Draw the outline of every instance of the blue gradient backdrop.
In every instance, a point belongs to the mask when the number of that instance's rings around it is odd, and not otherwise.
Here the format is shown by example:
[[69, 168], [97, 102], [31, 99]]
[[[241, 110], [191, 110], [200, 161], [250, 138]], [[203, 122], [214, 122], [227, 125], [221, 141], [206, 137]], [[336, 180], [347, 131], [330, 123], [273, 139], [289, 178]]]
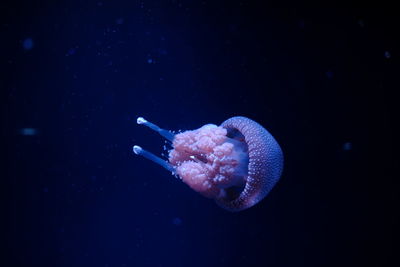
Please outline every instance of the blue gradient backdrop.
[[[391, 266], [390, 259], [393, 255], [392, 230], [397, 222], [394, 217], [394, 204], [398, 197], [392, 190], [394, 159], [392, 126], [394, 105], [395, 63], [399, 54], [393, 35], [395, 17], [389, 9], [309, 9], [299, 8], [275, 9], [248, 1], [177, 1], [18, 1], [1, 3], [1, 102], [3, 169], [2, 173], [4, 210], [2, 217], [6, 249], [3, 266], [301, 266]], [[163, 169], [133, 154], [132, 145], [137, 144], [157, 154], [162, 154], [163, 139], [135, 123], [136, 116], [142, 116], [165, 128], [176, 130], [193, 129], [207, 123], [217, 124], [235, 115], [247, 116], [259, 122], [275, 136], [285, 153], [285, 168], [280, 182], [263, 201], [251, 209], [238, 213], [230, 213], [194, 192]]]

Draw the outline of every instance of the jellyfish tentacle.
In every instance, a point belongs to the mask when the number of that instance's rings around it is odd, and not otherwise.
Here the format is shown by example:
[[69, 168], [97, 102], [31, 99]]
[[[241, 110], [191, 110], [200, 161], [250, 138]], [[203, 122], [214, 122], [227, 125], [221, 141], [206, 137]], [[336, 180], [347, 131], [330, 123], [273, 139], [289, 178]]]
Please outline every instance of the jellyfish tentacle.
[[133, 145], [133, 152], [137, 155], [143, 156], [145, 158], [152, 161], [157, 164], [161, 166], [167, 170], [175, 174], [175, 168], [170, 164], [166, 161], [150, 152], [146, 150], [145, 150], [139, 146], [135, 145], [134, 147]]
[[172, 142], [175, 136], [171, 131], [163, 129], [156, 125], [148, 121], [142, 117], [138, 117], [137, 120], [137, 124], [144, 125], [157, 132], [166, 139]]

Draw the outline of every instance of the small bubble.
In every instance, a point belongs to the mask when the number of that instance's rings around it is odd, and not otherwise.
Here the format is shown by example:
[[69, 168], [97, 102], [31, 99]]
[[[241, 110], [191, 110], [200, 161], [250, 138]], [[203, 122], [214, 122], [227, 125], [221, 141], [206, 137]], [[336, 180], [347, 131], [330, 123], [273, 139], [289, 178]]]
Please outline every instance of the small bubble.
[[43, 191], [44, 193], [48, 193], [49, 191], [50, 190], [46, 187], [42, 189], [44, 190]]
[[347, 142], [343, 144], [343, 150], [348, 151], [352, 149], [352, 143], [351, 142]]
[[389, 51], [385, 51], [385, 55], [384, 53], [385, 58], [389, 59], [391, 56], [390, 52]]
[[182, 224], [182, 219], [178, 218], [180, 217], [175, 217], [174, 219], [173, 217], [172, 223], [177, 226], [183, 225]]
[[34, 45], [33, 40], [31, 38], [27, 38], [23, 41], [22, 45], [24, 49], [25, 50], [27, 51], [32, 49]]
[[23, 128], [20, 130], [20, 134], [26, 136], [32, 136], [37, 135], [38, 131], [34, 128]]
[[327, 71], [326, 73], [326, 77], [329, 79], [332, 79], [334, 75], [335, 74], [331, 71]]
[[150, 64], [153, 63], [153, 59], [150, 58], [146, 61]]
[[67, 56], [71, 56], [75, 54], [76, 53], [76, 49], [74, 48], [70, 48], [72, 49], [69, 49], [66, 55]]
[[124, 23], [124, 19], [123, 18], [120, 18], [116, 19], [116, 24], [118, 25], [122, 25]]

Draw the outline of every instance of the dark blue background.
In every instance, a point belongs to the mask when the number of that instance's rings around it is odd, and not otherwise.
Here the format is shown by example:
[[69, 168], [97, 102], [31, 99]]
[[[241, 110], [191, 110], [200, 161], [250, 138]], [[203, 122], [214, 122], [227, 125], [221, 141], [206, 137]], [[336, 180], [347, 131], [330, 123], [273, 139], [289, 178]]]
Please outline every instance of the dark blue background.
[[[3, 3], [1, 10], [1, 103], [4, 167], [2, 174], [5, 208], [2, 217], [6, 249], [5, 266], [328, 266], [386, 266], [393, 255], [392, 230], [397, 222], [394, 217], [397, 195], [392, 191], [394, 159], [392, 130], [397, 49], [395, 42], [395, 17], [389, 9], [306, 9], [302, 8], [274, 9], [259, 4], [231, 0], [223, 2], [213, 1], [64, 1]], [[194, 192], [163, 169], [133, 154], [132, 147], [135, 143], [157, 154], [162, 154], [163, 139], [134, 122], [140, 115], [167, 129], [178, 130], [195, 129], [207, 123], [218, 124], [235, 115], [248, 116], [265, 126], [281, 144], [285, 157], [285, 167], [281, 181], [261, 203], [244, 212], [230, 213]], [[33, 136], [23, 130], [33, 128]]]

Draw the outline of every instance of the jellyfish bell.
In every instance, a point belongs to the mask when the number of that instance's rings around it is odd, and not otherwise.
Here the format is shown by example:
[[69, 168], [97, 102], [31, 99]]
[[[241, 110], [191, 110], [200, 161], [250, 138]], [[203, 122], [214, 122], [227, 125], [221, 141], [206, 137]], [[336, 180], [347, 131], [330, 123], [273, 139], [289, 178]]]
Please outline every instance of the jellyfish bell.
[[137, 123], [148, 127], [157, 132], [171, 142], [172, 149], [168, 151], [168, 160], [164, 160], [138, 146], [133, 147], [134, 153], [142, 156], [160, 165], [178, 177], [191, 188], [204, 196], [215, 200], [220, 207], [230, 211], [240, 211], [252, 207], [263, 199], [274, 186], [281, 176], [283, 165], [283, 154], [279, 145], [272, 135], [258, 123], [246, 117], [233, 117], [225, 121], [219, 126], [212, 124], [205, 125], [198, 129], [186, 131], [176, 134], [161, 128], [139, 116]]

